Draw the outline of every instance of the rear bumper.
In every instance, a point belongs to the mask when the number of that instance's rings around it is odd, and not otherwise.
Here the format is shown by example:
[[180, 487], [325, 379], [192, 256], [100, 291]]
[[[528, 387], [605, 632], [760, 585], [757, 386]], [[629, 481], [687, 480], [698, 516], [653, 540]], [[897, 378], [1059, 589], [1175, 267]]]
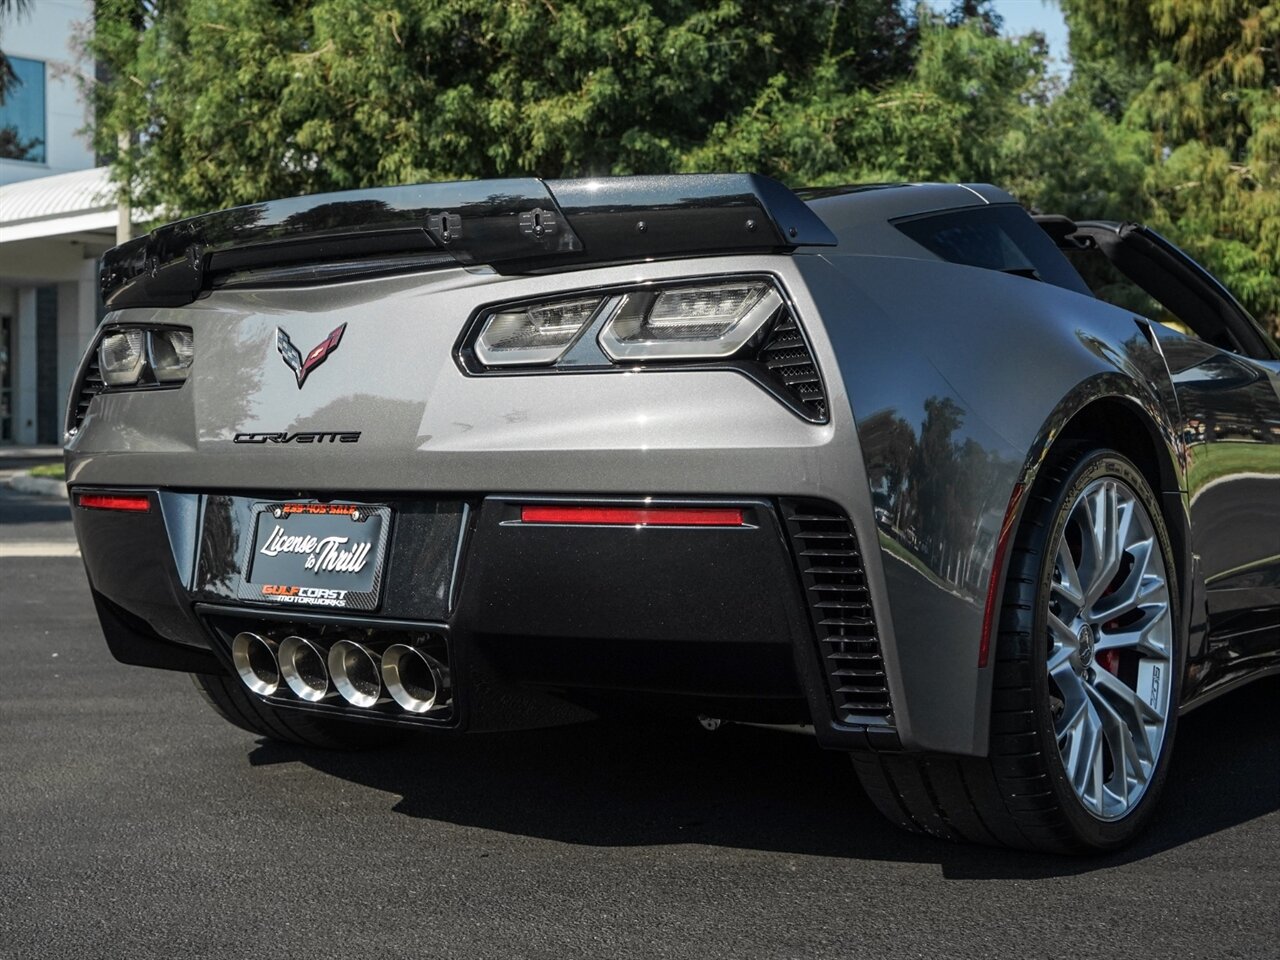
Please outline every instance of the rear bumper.
[[[605, 709], [665, 709], [762, 722], [812, 722], [821, 742], [836, 749], [900, 746], [883, 665], [860, 674], [832, 657], [846, 646], [831, 637], [856, 632], [859, 651], [879, 646], [860, 562], [849, 583], [861, 577], [866, 610], [854, 610], [822, 577], [825, 548], [848, 548], [826, 538], [831, 518], [815, 516], [815, 504], [774, 498], [662, 499], [661, 504], [716, 505], [742, 510], [740, 526], [591, 526], [521, 522], [521, 504], [564, 502], [556, 498], [500, 496], [461, 499], [375, 498], [392, 508], [394, 518], [378, 608], [358, 613], [245, 600], [239, 579], [251, 544], [253, 505], [272, 498], [131, 489], [146, 494], [153, 508], [144, 514], [74, 508], [75, 525], [108, 645], [123, 663], [199, 672], [230, 672], [229, 642], [237, 629], [275, 635], [386, 637], [416, 631], [447, 639], [455, 703], [445, 722], [424, 722], [452, 729], [494, 729], [550, 722], [559, 700]], [[425, 724], [389, 705], [370, 714], [333, 698], [319, 706], [291, 700], [287, 693], [271, 701], [298, 709], [331, 710], [379, 722]], [[878, 683], [886, 708], [860, 718], [851, 718], [840, 689]], [[857, 632], [830, 625], [833, 620], [865, 623]]]
[[[182, 389], [97, 394], [67, 448], [67, 474], [72, 488], [108, 487], [272, 496], [350, 497], [358, 490], [374, 502], [469, 500], [474, 530], [483, 496], [547, 492], [578, 499], [607, 495], [708, 499], [741, 494], [764, 496], [778, 510], [787, 497], [826, 503], [857, 533], [897, 734], [906, 748], [976, 755], [986, 752], [991, 670], [978, 668], [983, 589], [988, 579], [982, 534], [1004, 508], [1020, 454], [1005, 448], [975, 416], [965, 422], [981, 444], [991, 444], [1001, 470], [977, 477], [947, 475], [969, 505], [932, 536], [951, 548], [928, 561], [915, 556], [914, 542], [931, 531], [916, 528], [909, 539], [878, 521], [873, 502], [893, 464], [911, 464], [911, 427], [932, 399], [953, 393], [928, 361], [897, 349], [902, 328], [893, 316], [851, 286], [845, 272], [823, 257], [799, 255], [710, 258], [583, 270], [570, 279], [581, 290], [732, 274], [772, 275], [789, 297], [824, 380], [830, 421], [809, 423], [740, 371], [699, 368], [574, 375], [475, 376], [441, 359], [453, 356], [466, 319], [482, 304], [522, 300], [565, 290], [566, 278], [496, 276], [457, 269], [314, 287], [220, 290], [181, 309], [120, 311], [121, 321], [182, 324], [200, 331], [199, 365]], [[300, 390], [276, 351], [277, 325], [284, 316], [296, 342], [316, 343], [343, 322], [350, 323], [340, 357]], [[281, 431], [360, 431], [359, 443], [235, 443], [237, 433]], [[860, 285], [878, 278], [889, 262], [876, 260], [857, 276]], [[854, 422], [859, 408], [865, 420], [865, 437]], [[866, 462], [864, 441], [877, 459]]]

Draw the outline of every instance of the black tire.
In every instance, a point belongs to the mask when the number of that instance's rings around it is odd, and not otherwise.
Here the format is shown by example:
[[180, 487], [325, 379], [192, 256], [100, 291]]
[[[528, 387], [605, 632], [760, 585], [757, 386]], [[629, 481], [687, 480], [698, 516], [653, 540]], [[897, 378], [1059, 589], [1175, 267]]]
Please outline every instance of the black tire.
[[[1160, 506], [1141, 472], [1124, 456], [1109, 449], [1085, 449], [1062, 455], [1044, 468], [1026, 506], [1011, 549], [993, 665], [994, 677], [989, 757], [980, 758], [933, 754], [853, 754], [854, 767], [870, 799], [887, 818], [903, 829], [947, 839], [1058, 853], [1090, 853], [1116, 849], [1130, 842], [1151, 819], [1168, 772], [1185, 661], [1180, 625], [1176, 566]], [[1144, 791], [1129, 811], [1118, 819], [1101, 819], [1087, 809], [1068, 778], [1055, 733], [1048, 674], [1050, 581], [1055, 569], [1054, 551], [1066, 526], [1071, 507], [1090, 484], [1102, 478], [1117, 478], [1134, 491], [1149, 515], [1166, 566], [1171, 634], [1169, 704], [1164, 736]]]
[[324, 749], [348, 751], [370, 750], [389, 745], [403, 739], [404, 731], [295, 711], [275, 709], [250, 691], [236, 678], [221, 675], [191, 674], [195, 685], [214, 712], [230, 723], [244, 730], [271, 740]]

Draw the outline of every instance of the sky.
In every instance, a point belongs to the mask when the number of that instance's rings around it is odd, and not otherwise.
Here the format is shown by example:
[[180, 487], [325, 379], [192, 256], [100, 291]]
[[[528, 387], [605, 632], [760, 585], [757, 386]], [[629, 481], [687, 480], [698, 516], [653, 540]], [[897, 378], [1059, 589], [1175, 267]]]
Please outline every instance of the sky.
[[994, 8], [1003, 19], [1002, 32], [1008, 36], [1020, 36], [1037, 30], [1046, 36], [1054, 68], [1064, 75], [1070, 73], [1065, 61], [1068, 55], [1067, 44], [1067, 28], [1060, 7], [1052, 0], [994, 0]]

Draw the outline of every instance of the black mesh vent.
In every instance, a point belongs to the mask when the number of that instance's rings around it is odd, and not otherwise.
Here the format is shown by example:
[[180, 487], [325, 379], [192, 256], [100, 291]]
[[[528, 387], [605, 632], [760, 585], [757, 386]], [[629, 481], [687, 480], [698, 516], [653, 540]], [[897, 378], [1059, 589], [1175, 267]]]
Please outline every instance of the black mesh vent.
[[92, 399], [104, 389], [104, 382], [101, 376], [96, 349], [90, 357], [77, 390], [73, 408], [68, 411], [68, 430], [78, 430], [82, 424]]
[[890, 719], [892, 712], [883, 659], [859, 547], [849, 519], [831, 504], [813, 501], [782, 500], [782, 510], [792, 542], [835, 713], [841, 722], [864, 722], [869, 718]]
[[828, 415], [827, 399], [821, 377], [802, 331], [788, 310], [784, 309], [759, 353], [759, 361], [766, 369], [768, 376], [807, 413], [810, 420], [825, 421]]

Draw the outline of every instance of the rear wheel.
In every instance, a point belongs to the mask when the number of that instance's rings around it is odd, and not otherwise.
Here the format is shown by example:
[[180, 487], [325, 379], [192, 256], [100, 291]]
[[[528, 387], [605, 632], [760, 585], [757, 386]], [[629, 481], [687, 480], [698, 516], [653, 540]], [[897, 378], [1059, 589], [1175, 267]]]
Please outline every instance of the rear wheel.
[[195, 685], [214, 712], [237, 727], [269, 739], [318, 748], [338, 750], [366, 750], [388, 745], [403, 738], [402, 731], [333, 718], [318, 716], [299, 711], [279, 710], [265, 703], [245, 687], [239, 679], [220, 675], [192, 674]]
[[943, 837], [1058, 852], [1102, 851], [1126, 844], [1149, 820], [1165, 777], [1173, 738], [1182, 669], [1176, 581], [1169, 538], [1154, 494], [1136, 466], [1114, 450], [1096, 450], [1071, 454], [1047, 469], [1027, 505], [1013, 545], [995, 653], [990, 755], [986, 758], [907, 754], [856, 754], [853, 761], [866, 790], [879, 809], [901, 827]]

